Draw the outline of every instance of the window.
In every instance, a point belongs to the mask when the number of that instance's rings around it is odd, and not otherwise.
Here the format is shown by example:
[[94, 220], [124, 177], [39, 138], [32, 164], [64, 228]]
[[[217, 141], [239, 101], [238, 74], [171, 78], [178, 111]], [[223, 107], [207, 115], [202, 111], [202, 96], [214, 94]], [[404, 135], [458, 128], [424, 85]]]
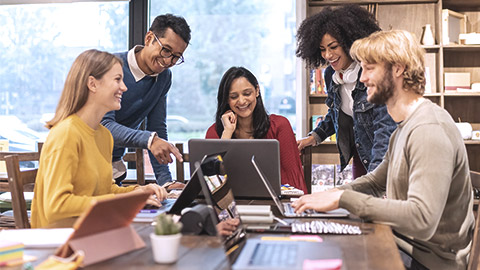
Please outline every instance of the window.
[[[48, 131], [44, 126], [45, 121], [52, 119], [67, 74], [74, 59], [85, 50], [94, 48], [111, 52], [126, 51], [128, 47], [128, 1], [116, 1], [98, 2], [42, 4], [0, 5], [0, 62], [0, 137], [4, 137], [11, 142], [10, 151], [33, 151], [36, 145], [34, 138], [44, 139]], [[24, 141], [18, 142], [21, 137]], [[23, 134], [18, 136], [13, 134]]]
[[[289, 119], [292, 126], [295, 127], [295, 35], [296, 31], [295, 8], [295, 1], [233, 0], [224, 1], [190, 0], [182, 1], [150, 0], [150, 23], [157, 15], [169, 13], [184, 17], [192, 29], [192, 39], [185, 53], [185, 63], [171, 68], [173, 75], [173, 83], [168, 95], [168, 132], [170, 141], [185, 141], [191, 138], [203, 138], [208, 127], [215, 122], [216, 97], [220, 80], [224, 72], [232, 66], [243, 66], [253, 72], [259, 81], [263, 99], [269, 113], [281, 114]], [[179, 118], [184, 121], [176, 121], [175, 118]]]

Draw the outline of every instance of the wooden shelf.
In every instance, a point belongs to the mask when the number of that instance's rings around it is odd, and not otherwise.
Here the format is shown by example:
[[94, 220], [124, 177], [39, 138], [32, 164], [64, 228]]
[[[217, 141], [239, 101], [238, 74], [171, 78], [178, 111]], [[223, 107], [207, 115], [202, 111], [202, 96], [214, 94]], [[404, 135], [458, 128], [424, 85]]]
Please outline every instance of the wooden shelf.
[[379, 3], [384, 4], [405, 4], [426, 3], [435, 3], [439, 0], [385, 0], [381, 1], [363, 0], [349, 0], [351, 1], [345, 0], [308, 0], [309, 7], [310, 6], [317, 6], [338, 5], [349, 4], [353, 3], [362, 5], [363, 4], [375, 4]]
[[309, 97], [312, 98], [325, 98], [329, 95], [325, 94], [310, 94]]
[[423, 48], [428, 51], [430, 52], [431, 51], [437, 51], [442, 47], [439, 45], [422, 45], [422, 49]]
[[441, 97], [442, 93], [426, 93], [425, 92], [424, 97]]
[[480, 51], [480, 45], [458, 45], [455, 44], [451, 45], [447, 45], [443, 46], [443, 48], [445, 52], [455, 51], [468, 51], [466, 52], [475, 51]]
[[450, 92], [448, 91], [444, 93], [445, 98], [446, 97], [480, 97], [480, 92]]
[[[480, 9], [479, 0], [387, 0], [383, 1], [361, 0], [305, 0], [307, 4], [307, 17], [320, 11], [327, 6], [338, 6], [350, 3], [359, 4], [374, 14], [381, 28], [385, 30], [394, 29], [402, 29], [413, 33], [420, 39], [422, 32], [422, 27], [427, 24], [431, 24], [436, 44], [430, 46], [422, 45], [426, 52], [426, 64], [429, 68], [432, 88], [433, 93], [427, 93], [423, 96], [434, 102], [449, 112], [453, 119], [471, 123], [474, 130], [480, 130], [480, 92], [457, 92], [444, 90], [444, 72], [470, 72], [471, 83], [480, 82], [480, 45], [444, 44], [442, 30], [443, 26], [442, 17], [442, 9], [449, 9], [467, 15], [466, 33], [475, 32], [480, 33]], [[308, 106], [305, 119], [311, 120], [313, 115], [324, 115], [329, 111], [325, 103], [327, 95], [309, 95], [311, 89], [305, 89], [307, 96], [306, 102]], [[322, 163], [321, 160], [330, 161], [334, 160], [336, 149], [335, 142], [328, 142], [312, 148], [313, 158], [318, 160], [314, 163]], [[465, 140], [469, 159], [470, 169], [480, 172], [480, 141]], [[308, 122], [307, 128], [312, 125]]]

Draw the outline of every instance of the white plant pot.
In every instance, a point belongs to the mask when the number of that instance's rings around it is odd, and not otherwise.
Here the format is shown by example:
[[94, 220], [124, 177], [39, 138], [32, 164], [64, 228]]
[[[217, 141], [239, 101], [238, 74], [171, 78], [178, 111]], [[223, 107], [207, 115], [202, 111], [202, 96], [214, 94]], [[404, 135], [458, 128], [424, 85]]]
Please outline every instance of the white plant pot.
[[155, 233], [151, 233], [150, 236], [152, 247], [153, 256], [156, 263], [165, 264], [175, 263], [178, 259], [178, 252], [181, 238], [182, 234], [180, 233], [173, 235], [156, 235]]

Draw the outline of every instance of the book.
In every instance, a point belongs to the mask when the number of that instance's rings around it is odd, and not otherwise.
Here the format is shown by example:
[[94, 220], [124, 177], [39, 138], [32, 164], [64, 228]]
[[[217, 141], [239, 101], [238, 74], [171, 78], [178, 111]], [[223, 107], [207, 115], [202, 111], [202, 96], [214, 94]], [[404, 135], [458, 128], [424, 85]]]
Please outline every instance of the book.
[[335, 173], [336, 169], [334, 164], [312, 164], [312, 193], [323, 191], [333, 188], [335, 183]]
[[336, 165], [335, 180], [335, 186], [340, 186], [351, 182], [354, 180], [353, 177], [352, 165], [350, 164], [348, 164], [344, 169], [343, 171], [339, 171], [341, 170], [341, 165]]
[[271, 206], [269, 205], [236, 205], [237, 211], [240, 215], [254, 215], [265, 216], [269, 216], [271, 212]]
[[436, 54], [434, 53], [426, 53], [425, 56], [425, 78], [426, 82], [425, 89], [425, 93], [433, 93], [437, 92], [436, 85], [437, 78], [436, 75]]
[[316, 69], [311, 69], [310, 72], [310, 94], [313, 95], [325, 94], [327, 93], [326, 88], [324, 77], [325, 68], [318, 68]]
[[326, 94], [327, 92], [324, 77], [325, 69], [323, 68], [318, 68], [316, 69], [315, 70], [315, 82], [316, 94]]
[[271, 211], [269, 214], [270, 215], [240, 215], [240, 219], [242, 223], [246, 224], [257, 223], [273, 223], [274, 217]]
[[324, 115], [312, 115], [312, 126], [311, 130], [315, 129], [317, 127], [320, 122], [324, 120]]
[[313, 68], [311, 71], [310, 69], [310, 94], [313, 95], [317, 93], [316, 91], [316, 87], [315, 83], [316, 81], [315, 74], [316, 76], [315, 71]]

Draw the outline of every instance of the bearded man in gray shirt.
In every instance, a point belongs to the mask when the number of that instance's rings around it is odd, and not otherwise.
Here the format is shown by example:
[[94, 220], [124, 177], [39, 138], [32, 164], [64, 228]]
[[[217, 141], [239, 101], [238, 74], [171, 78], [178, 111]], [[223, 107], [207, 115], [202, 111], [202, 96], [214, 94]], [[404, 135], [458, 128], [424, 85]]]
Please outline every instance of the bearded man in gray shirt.
[[[452, 118], [448, 112], [423, 97], [425, 87], [424, 56], [425, 52], [410, 32], [399, 30], [374, 33], [368, 37], [355, 42], [350, 51], [352, 58], [360, 62], [363, 70], [360, 81], [368, 87], [368, 101], [377, 104], [386, 104], [389, 113], [398, 126], [390, 138], [388, 150], [381, 164], [373, 171], [340, 188], [304, 196], [292, 204], [298, 213], [308, 209], [327, 211], [341, 207], [362, 218], [391, 226], [403, 261], [407, 269], [466, 269], [474, 229], [473, 196], [467, 154], [463, 140]], [[386, 199], [380, 196], [386, 191]]]

